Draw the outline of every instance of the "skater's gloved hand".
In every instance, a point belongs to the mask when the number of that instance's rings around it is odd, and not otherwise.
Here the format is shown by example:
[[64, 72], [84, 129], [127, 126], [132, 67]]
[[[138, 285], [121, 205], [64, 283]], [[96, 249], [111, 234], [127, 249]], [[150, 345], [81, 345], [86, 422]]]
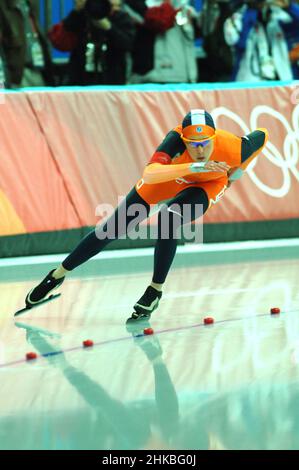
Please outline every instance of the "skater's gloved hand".
[[190, 165], [190, 169], [192, 173], [213, 172], [220, 172], [224, 173], [228, 172], [231, 168], [227, 163], [223, 162], [212, 161], [209, 161], [205, 162], [197, 162], [193, 163]]

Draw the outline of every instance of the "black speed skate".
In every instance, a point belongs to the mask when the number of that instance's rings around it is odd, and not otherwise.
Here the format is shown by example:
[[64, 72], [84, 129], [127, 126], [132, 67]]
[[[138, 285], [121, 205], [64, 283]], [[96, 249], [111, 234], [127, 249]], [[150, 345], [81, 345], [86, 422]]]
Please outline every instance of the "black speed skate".
[[26, 304], [26, 307], [19, 310], [14, 314], [15, 317], [27, 312], [27, 311], [46, 303], [47, 303], [60, 297], [61, 296], [60, 292], [59, 294], [50, 295], [49, 297], [40, 301], [33, 305], [27, 306]]
[[53, 269], [43, 280], [43, 281], [30, 291], [27, 295], [25, 300], [26, 308], [30, 309], [31, 308], [36, 306], [46, 300], [46, 298], [50, 292], [59, 287], [64, 281], [65, 277], [59, 279], [55, 279], [52, 275], [54, 271]]
[[146, 290], [142, 297], [138, 300], [134, 306], [134, 311], [132, 315], [126, 322], [132, 322], [140, 320], [148, 320], [154, 310], [158, 308], [159, 302], [162, 296], [162, 292], [158, 291], [151, 286], [149, 286]]

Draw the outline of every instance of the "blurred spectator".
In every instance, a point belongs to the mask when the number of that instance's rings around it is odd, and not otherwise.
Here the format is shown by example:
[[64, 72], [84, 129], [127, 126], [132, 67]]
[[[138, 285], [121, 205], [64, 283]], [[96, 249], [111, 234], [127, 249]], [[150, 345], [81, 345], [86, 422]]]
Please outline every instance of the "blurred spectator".
[[49, 33], [50, 40], [55, 48], [62, 51], [71, 51], [68, 82], [69, 85], [126, 84], [127, 60], [127, 54], [131, 49], [133, 45], [135, 30], [131, 17], [121, 9], [121, 0], [75, 0], [75, 7], [63, 21], [53, 26]]
[[147, 82], [162, 83], [180, 83], [197, 82], [197, 69], [194, 40], [195, 36], [195, 26], [200, 15], [189, 4], [189, 0], [126, 0], [126, 5], [141, 14], [133, 52], [133, 58], [131, 83], [143, 83]]
[[0, 0], [0, 46], [2, 51], [3, 67], [5, 75], [5, 87], [12, 88], [36, 86], [54, 85], [54, 81], [50, 56], [46, 40], [42, 34], [37, 19], [37, 14], [32, 0]]
[[226, 0], [204, 0], [202, 12], [200, 19], [201, 29], [201, 33], [203, 40], [203, 48], [206, 54], [205, 58], [199, 60], [199, 65], [200, 81], [205, 82], [225, 82], [231, 80], [233, 65], [233, 56], [231, 48], [225, 41], [223, 27], [225, 20], [232, 15], [231, 1]]
[[235, 47], [236, 55], [236, 60], [234, 74], [234, 78], [239, 81], [282, 80], [289, 80], [293, 78], [292, 68], [289, 56], [288, 43], [286, 33], [288, 28], [292, 25], [298, 30], [299, 26], [299, 7], [293, 2], [286, 0], [260, 1], [258, 0], [245, 2], [225, 23], [224, 28], [225, 37], [228, 44]]
[[[299, 21], [297, 20], [285, 26], [285, 35], [288, 43], [289, 51], [289, 55], [291, 62], [294, 79], [299, 79]], [[295, 9], [297, 9], [297, 15], [298, 13], [298, 7], [296, 4]], [[293, 9], [292, 5], [290, 5], [290, 9]], [[299, 4], [298, 0], [296, 3]]]
[[[297, 35], [297, 37], [296, 41], [293, 45], [293, 46], [290, 51], [290, 58], [292, 66], [293, 74], [293, 78], [297, 80], [299, 79], [299, 40]], [[298, 34], [298, 30], [297, 33]]]

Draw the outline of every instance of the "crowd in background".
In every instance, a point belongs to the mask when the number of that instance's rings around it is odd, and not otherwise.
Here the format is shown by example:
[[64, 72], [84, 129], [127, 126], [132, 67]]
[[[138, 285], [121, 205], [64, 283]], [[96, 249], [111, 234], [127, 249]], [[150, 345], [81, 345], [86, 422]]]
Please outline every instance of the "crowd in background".
[[[73, 10], [57, 24], [52, 25], [49, 31], [42, 31], [38, 19], [36, 0], [0, 0], [0, 82], [7, 88], [17, 88], [29, 86], [83, 85], [117, 85], [143, 83], [182, 83], [273, 80], [299, 79], [299, 1], [279, 0], [232, 0], [203, 0], [202, 10], [197, 11], [190, 0], [74, 0]], [[67, 66], [63, 67], [54, 62], [51, 48], [70, 53]], [[200, 41], [200, 55], [196, 46], [196, 39]]]

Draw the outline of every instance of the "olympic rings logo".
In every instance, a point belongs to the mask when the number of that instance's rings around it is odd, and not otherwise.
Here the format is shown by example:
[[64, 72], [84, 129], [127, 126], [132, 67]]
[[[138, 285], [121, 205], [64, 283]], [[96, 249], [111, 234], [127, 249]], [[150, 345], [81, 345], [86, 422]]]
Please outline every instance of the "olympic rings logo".
[[[284, 127], [286, 131], [286, 135], [283, 145], [283, 156], [277, 147], [272, 142], [268, 141], [266, 146], [262, 152], [265, 156], [272, 164], [281, 169], [283, 177], [283, 181], [281, 187], [277, 188], [270, 187], [262, 181], [256, 174], [254, 170], [258, 159], [254, 159], [252, 163], [248, 166], [247, 171], [251, 179], [259, 189], [268, 195], [277, 198], [281, 198], [289, 193], [291, 186], [291, 174], [299, 183], [299, 172], [297, 167], [299, 156], [299, 104], [293, 108], [291, 123], [278, 111], [267, 105], [260, 105], [253, 108], [250, 117], [250, 129], [247, 125], [240, 117], [239, 115], [230, 110], [225, 107], [219, 107], [214, 109], [212, 113], [213, 117], [216, 122], [219, 116], [225, 116], [231, 119], [238, 124], [239, 124], [245, 134], [249, 133], [253, 130], [259, 127], [258, 122], [261, 115], [269, 115], [271, 122], [275, 119], [279, 121]], [[299, 96], [299, 90], [297, 92]]]

